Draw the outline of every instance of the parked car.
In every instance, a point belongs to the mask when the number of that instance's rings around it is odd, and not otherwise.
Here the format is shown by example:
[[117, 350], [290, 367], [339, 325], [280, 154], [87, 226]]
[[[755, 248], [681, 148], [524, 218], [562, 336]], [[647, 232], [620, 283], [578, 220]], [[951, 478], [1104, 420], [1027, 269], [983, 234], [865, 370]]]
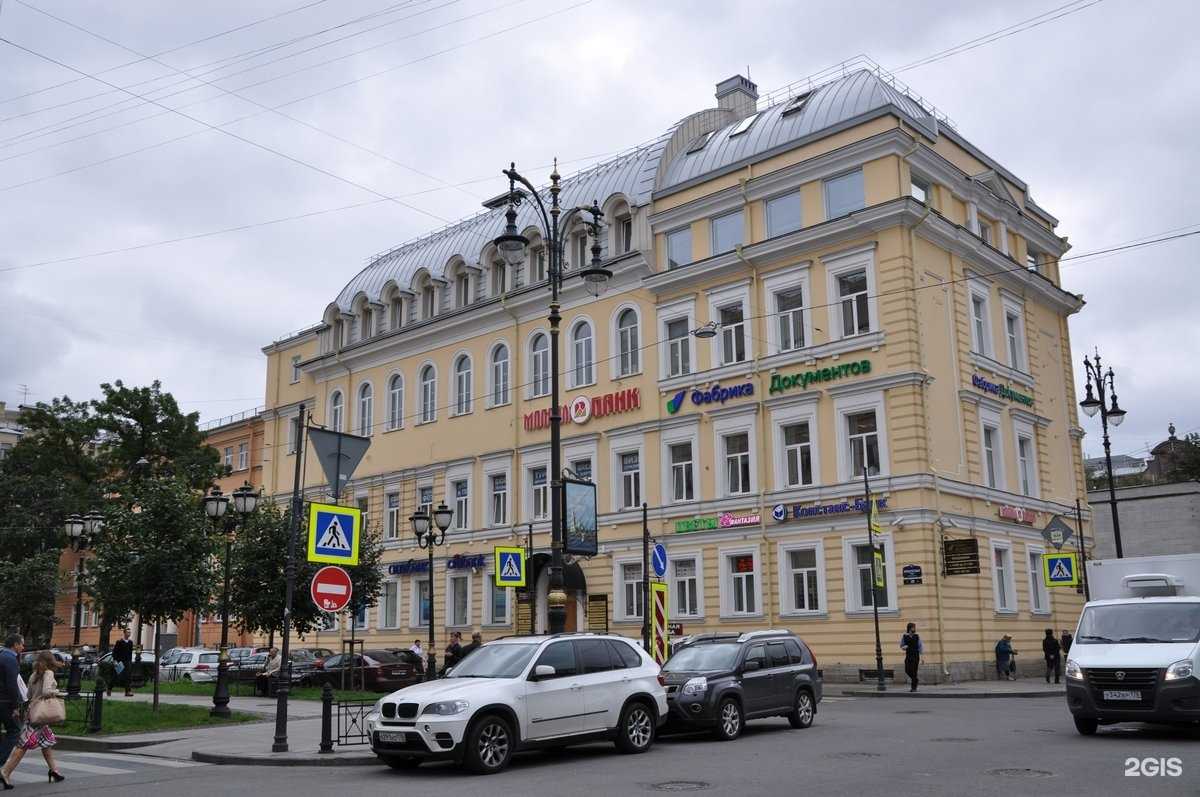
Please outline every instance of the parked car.
[[822, 676], [811, 650], [797, 635], [787, 630], [770, 630], [736, 634], [698, 635], [676, 650], [663, 666], [660, 680], [665, 684], [672, 726], [689, 728], [710, 728], [719, 740], [732, 740], [740, 735], [747, 720], [773, 716], [786, 716], [793, 728], [807, 728], [812, 724], [823, 689]]
[[[86, 679], [94, 679], [101, 670], [106, 668], [105, 666], [113, 660], [111, 651], [106, 653], [98, 659], [96, 663], [84, 668], [82, 676]], [[132, 660], [142, 664], [142, 671], [145, 677], [149, 679], [153, 677], [153, 666], [154, 660], [153, 651], [143, 651]]]
[[229, 676], [232, 682], [241, 683], [252, 683], [265, 666], [269, 655], [265, 653], [258, 653], [229, 662]]
[[666, 691], [658, 679], [659, 668], [652, 658], [627, 639], [611, 635], [563, 634], [551, 636], [513, 637], [488, 642], [458, 664], [446, 678], [404, 688], [378, 701], [366, 720], [374, 753], [392, 769], [410, 769], [429, 759], [456, 760], [478, 774], [490, 774], [504, 770], [517, 750], [565, 746], [606, 739], [614, 741], [621, 753], [641, 753], [649, 749], [668, 711]]
[[[419, 682], [422, 676], [410, 659], [387, 650], [366, 650], [360, 655], [355, 653], [353, 665], [353, 676], [357, 684], [361, 677], [363, 686], [368, 691], [388, 692]], [[349, 654], [334, 654], [312, 669], [306, 685], [319, 686], [329, 683], [335, 688], [341, 688], [344, 675], [346, 686], [350, 686], [351, 671]]]
[[219, 652], [201, 648], [181, 650], [169, 665], [164, 666], [164, 676], [169, 680], [175, 681], [180, 680], [196, 682], [211, 682], [216, 679], [219, 662]]
[[[165, 667], [171, 664], [177, 659], [184, 649], [179, 647], [173, 647], [160, 655], [159, 662], [159, 667]], [[149, 648], [152, 654], [153, 648]]]
[[228, 651], [231, 663], [248, 657], [254, 654], [253, 648], [249, 647], [231, 647]]

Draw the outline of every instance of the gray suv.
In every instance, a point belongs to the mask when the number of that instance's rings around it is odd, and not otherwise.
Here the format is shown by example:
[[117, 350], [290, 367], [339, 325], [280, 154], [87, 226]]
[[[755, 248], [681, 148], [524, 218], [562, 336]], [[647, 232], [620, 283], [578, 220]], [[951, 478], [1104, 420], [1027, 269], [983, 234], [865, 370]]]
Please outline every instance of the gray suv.
[[812, 724], [822, 693], [822, 677], [810, 649], [797, 635], [787, 630], [771, 630], [736, 634], [711, 634], [692, 637], [679, 646], [663, 666], [660, 678], [666, 685], [670, 726], [677, 729], [710, 727], [719, 740], [732, 740], [739, 736], [747, 720], [775, 716], [786, 716], [793, 728], [807, 728]]

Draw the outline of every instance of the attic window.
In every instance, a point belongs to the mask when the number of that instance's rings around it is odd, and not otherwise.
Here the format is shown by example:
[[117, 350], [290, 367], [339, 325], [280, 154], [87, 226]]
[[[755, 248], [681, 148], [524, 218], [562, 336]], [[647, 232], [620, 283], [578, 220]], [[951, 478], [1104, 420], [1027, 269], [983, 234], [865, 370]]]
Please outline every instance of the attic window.
[[729, 137], [731, 138], [747, 132], [761, 114], [759, 113], [755, 113], [741, 120], [731, 132]]
[[789, 102], [782, 112], [780, 116], [785, 117], [798, 112], [802, 109], [813, 92], [809, 91], [797, 96]]
[[691, 154], [702, 151], [714, 134], [715, 133], [711, 131], [694, 139], [687, 149], [685, 154]]

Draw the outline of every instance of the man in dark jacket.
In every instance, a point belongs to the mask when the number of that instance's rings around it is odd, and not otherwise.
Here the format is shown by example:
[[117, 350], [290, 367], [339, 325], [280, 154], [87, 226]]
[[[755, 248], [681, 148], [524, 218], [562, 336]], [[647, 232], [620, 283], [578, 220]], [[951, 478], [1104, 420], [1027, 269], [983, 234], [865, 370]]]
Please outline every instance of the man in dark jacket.
[[470, 643], [462, 647], [460, 657], [460, 661], [465, 658], [471, 653], [483, 645], [482, 644], [481, 632], [473, 632]]
[[132, 696], [131, 684], [132, 678], [133, 644], [130, 638], [130, 632], [127, 627], [123, 632], [123, 638], [117, 641], [113, 647], [112, 656], [114, 664], [120, 664], [118, 678], [125, 688], [125, 696]]
[[20, 726], [15, 715], [23, 701], [18, 684], [19, 676], [19, 656], [25, 649], [23, 636], [16, 634], [11, 634], [5, 639], [4, 648], [0, 649], [0, 726], [4, 731], [4, 736], [0, 743], [0, 761], [7, 761], [9, 755], [17, 743], [20, 732]]
[[1067, 656], [1073, 643], [1073, 636], [1069, 630], [1064, 629], [1061, 636], [1060, 643], [1063, 656]]
[[1042, 645], [1046, 666], [1045, 682], [1049, 683], [1052, 673], [1056, 684], [1061, 683], [1061, 647], [1059, 642], [1054, 636], [1052, 628], [1046, 628]]

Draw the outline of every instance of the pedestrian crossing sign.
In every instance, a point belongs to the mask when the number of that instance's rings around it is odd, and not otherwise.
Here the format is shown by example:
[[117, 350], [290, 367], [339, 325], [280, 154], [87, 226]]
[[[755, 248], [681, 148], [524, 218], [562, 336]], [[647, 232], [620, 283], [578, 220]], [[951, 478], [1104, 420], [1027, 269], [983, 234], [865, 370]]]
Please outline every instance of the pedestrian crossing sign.
[[1042, 555], [1044, 583], [1047, 587], [1064, 586], [1077, 586], [1079, 582], [1079, 576], [1077, 555], [1073, 553]]
[[312, 562], [354, 566], [358, 564], [361, 527], [361, 511], [356, 508], [327, 504], [311, 503], [310, 507], [308, 551], [307, 560]]
[[526, 587], [526, 568], [525, 549], [518, 547], [505, 547], [499, 546], [494, 548], [495, 582], [496, 587]]

